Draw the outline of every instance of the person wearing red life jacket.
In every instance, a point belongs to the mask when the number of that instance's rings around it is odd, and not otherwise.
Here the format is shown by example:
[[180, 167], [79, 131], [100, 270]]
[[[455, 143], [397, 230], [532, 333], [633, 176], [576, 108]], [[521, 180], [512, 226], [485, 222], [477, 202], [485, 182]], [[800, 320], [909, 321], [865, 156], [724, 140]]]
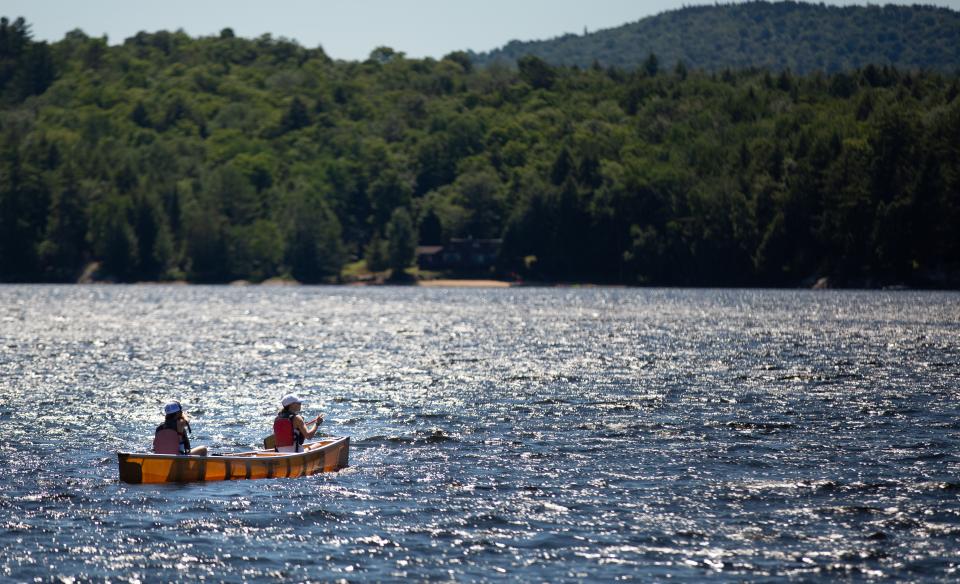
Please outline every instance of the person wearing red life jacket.
[[164, 405], [165, 421], [156, 428], [153, 446], [154, 453], [159, 454], [190, 455], [207, 456], [207, 446], [191, 447], [188, 432], [192, 432], [188, 420], [184, 414], [181, 404], [177, 400]]
[[281, 403], [282, 407], [274, 422], [275, 451], [280, 452], [302, 452], [304, 440], [314, 437], [324, 416], [319, 416], [310, 422], [313, 426], [312, 430], [307, 430], [307, 425], [300, 414], [302, 400], [294, 394], [290, 394], [282, 398]]

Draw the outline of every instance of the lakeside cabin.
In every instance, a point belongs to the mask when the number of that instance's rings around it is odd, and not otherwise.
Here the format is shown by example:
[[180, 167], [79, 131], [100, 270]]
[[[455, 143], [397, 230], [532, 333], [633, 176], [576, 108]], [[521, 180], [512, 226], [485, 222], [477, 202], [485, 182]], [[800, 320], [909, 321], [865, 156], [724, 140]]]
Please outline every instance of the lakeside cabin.
[[444, 246], [418, 246], [416, 250], [416, 258], [417, 264], [421, 269], [431, 270], [480, 271], [494, 268], [503, 239], [491, 239], [453, 238]]

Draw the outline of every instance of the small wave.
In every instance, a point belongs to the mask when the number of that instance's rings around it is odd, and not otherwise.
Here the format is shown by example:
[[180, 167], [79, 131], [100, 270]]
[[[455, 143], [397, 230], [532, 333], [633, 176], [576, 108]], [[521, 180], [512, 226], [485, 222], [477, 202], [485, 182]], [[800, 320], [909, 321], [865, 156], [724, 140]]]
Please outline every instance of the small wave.
[[864, 505], [842, 505], [838, 506], [825, 507], [816, 509], [815, 512], [820, 515], [838, 515], [842, 516], [851, 515], [877, 515], [886, 513], [885, 509], [879, 507]]
[[898, 461], [902, 463], [912, 463], [924, 461], [936, 461], [944, 459], [950, 456], [945, 452], [931, 452], [910, 456], [906, 456], [898, 458]]
[[39, 503], [74, 501], [79, 499], [81, 495], [69, 492], [59, 491], [57, 492], [42, 492], [24, 496], [19, 498], [19, 500], [24, 502]]
[[436, 429], [429, 433], [422, 439], [429, 443], [455, 442], [459, 442], [459, 439], [452, 435], [442, 430]]
[[738, 430], [753, 430], [769, 432], [774, 432], [780, 430], [796, 428], [796, 424], [789, 422], [762, 422], [740, 421], [731, 421], [724, 424], [726, 427]]
[[797, 481], [785, 480], [763, 480], [759, 481], [731, 484], [729, 485], [734, 488], [742, 486], [751, 491], [773, 491], [808, 490], [814, 492], [830, 492], [834, 491], [838, 488], [838, 484], [834, 481], [828, 480], [801, 480]]
[[427, 419], [438, 419], [447, 420], [451, 419], [450, 414], [444, 413], [432, 413], [422, 413], [416, 414], [416, 418]]
[[571, 548], [580, 542], [576, 538], [568, 534], [552, 532], [541, 532], [532, 537], [515, 542], [516, 547], [523, 549], [552, 550]]
[[554, 398], [549, 398], [545, 399], [537, 400], [531, 402], [532, 404], [539, 405], [567, 405], [573, 403], [572, 401], [562, 399]]
[[5, 530], [8, 534], [27, 533], [35, 533], [35, 526], [24, 522], [16, 521], [9, 521], [4, 523], [0, 523], [0, 529]]
[[476, 528], [481, 528], [500, 527], [512, 525], [510, 518], [499, 513], [491, 512], [484, 512], [480, 513], [473, 513], [464, 518], [465, 523], [470, 526]]
[[333, 403], [373, 403], [371, 404], [382, 403], [388, 400], [377, 398], [349, 397], [336, 397], [329, 400]]
[[943, 481], [945, 482], [934, 482], [924, 483], [923, 487], [930, 490], [934, 490], [955, 491], [960, 490], [960, 482]]
[[402, 436], [376, 435], [357, 440], [352, 444], [358, 447], [388, 446], [426, 444], [433, 444], [449, 442], [459, 442], [459, 438], [441, 429], [435, 429], [430, 431], [420, 431], [414, 436]]
[[504, 381], [508, 382], [529, 381], [542, 381], [545, 379], [543, 376], [539, 375], [515, 374], [517, 375], [511, 375], [504, 378]]
[[386, 445], [411, 444], [414, 443], [415, 439], [411, 437], [399, 436], [376, 435], [353, 441], [350, 445], [359, 448]]
[[323, 508], [317, 508], [304, 510], [297, 513], [298, 518], [309, 519], [318, 519], [334, 521], [341, 521], [346, 519], [349, 515]]

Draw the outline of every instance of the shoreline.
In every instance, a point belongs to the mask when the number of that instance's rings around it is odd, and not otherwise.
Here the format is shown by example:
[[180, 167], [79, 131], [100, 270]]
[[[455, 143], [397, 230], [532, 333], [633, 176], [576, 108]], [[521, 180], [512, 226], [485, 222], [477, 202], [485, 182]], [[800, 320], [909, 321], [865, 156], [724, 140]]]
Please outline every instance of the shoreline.
[[387, 287], [485, 289], [524, 288], [590, 288], [645, 289], [708, 290], [784, 290], [822, 292], [836, 291], [841, 292], [861, 291], [882, 292], [960, 292], [960, 288], [893, 285], [869, 287], [865, 286], [838, 286], [822, 287], [800, 286], [714, 286], [636, 285], [582, 282], [514, 281], [479, 279], [451, 279], [447, 278], [399, 283], [384, 281], [349, 281], [306, 284], [291, 280], [256, 282], [242, 281], [197, 283], [184, 280], [123, 282], [99, 281], [73, 282], [38, 282], [14, 281], [0, 282], [0, 286], [155, 286], [187, 287], [198, 286], [233, 288], [261, 287], [272, 288], [321, 287]]
[[416, 287], [439, 288], [443, 287], [450, 288], [503, 288], [514, 287], [518, 284], [511, 282], [498, 280], [484, 279], [437, 279], [435, 280], [421, 280], [416, 282]]

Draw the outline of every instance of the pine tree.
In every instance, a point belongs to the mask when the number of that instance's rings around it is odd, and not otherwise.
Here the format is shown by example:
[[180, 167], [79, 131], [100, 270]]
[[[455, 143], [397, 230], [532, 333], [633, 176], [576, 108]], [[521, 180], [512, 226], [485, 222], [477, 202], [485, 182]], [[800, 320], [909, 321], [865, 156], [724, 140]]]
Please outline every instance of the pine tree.
[[310, 119], [307, 107], [299, 97], [294, 97], [291, 102], [289, 107], [281, 120], [281, 129], [283, 133], [294, 131], [305, 127], [310, 124]]
[[411, 218], [406, 209], [401, 207], [394, 211], [386, 227], [388, 264], [393, 271], [393, 278], [401, 277], [404, 271], [414, 260], [416, 248], [416, 239]]

